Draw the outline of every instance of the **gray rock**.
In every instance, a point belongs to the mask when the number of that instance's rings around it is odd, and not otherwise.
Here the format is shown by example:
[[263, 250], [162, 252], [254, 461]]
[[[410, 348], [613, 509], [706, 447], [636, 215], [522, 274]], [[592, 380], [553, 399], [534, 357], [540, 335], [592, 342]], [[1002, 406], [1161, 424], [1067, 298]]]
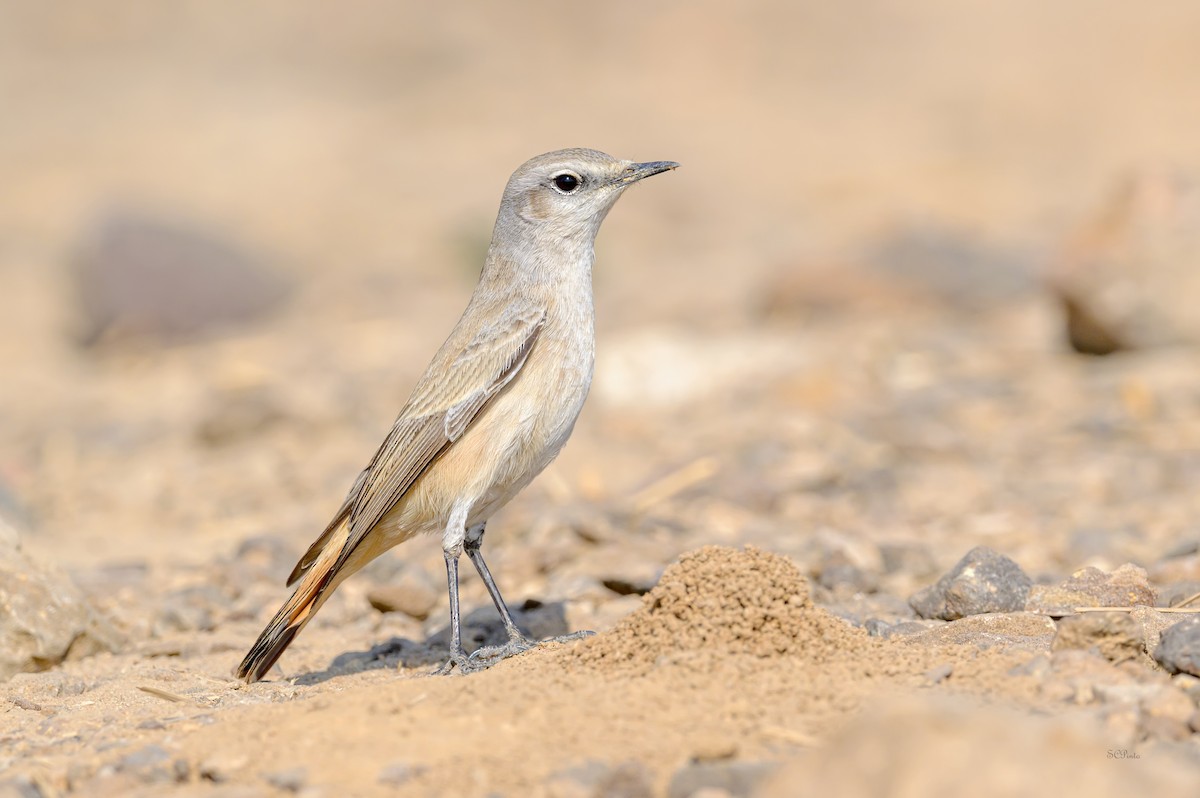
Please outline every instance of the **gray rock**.
[[46, 670], [69, 657], [75, 658], [99, 652], [117, 650], [122, 639], [104, 617], [94, 610], [81, 591], [64, 573], [31, 560], [17, 546], [0, 544], [0, 679], [7, 679], [17, 673]]
[[239, 246], [193, 223], [172, 221], [137, 212], [121, 211], [100, 222], [82, 241], [74, 257], [72, 272], [81, 312], [80, 338], [87, 345], [116, 334], [158, 338], [176, 338], [259, 317], [279, 304], [288, 293], [288, 284]]
[[1024, 609], [1032, 584], [1031, 580], [1014, 561], [986, 547], [975, 547], [934, 585], [919, 592], [910, 598], [909, 603], [920, 617], [954, 620], [973, 615], [988, 613], [1016, 612]]
[[773, 762], [761, 762], [732, 761], [728, 762], [702, 763], [692, 762], [682, 767], [673, 775], [667, 789], [667, 798], [687, 798], [702, 790], [720, 790], [736, 798], [752, 795], [778, 769], [778, 764]]
[[589, 761], [580, 765], [557, 771], [547, 779], [547, 794], [553, 798], [649, 798], [654, 795], [651, 776], [643, 764], [629, 761], [613, 765], [597, 761]]
[[1094, 649], [1111, 662], [1118, 663], [1140, 658], [1144, 652], [1144, 636], [1141, 624], [1124, 612], [1098, 612], [1078, 614], [1061, 618], [1056, 625], [1056, 634], [1051, 646], [1051, 650], [1078, 649]]
[[1167, 628], [1162, 634], [1159, 644], [1155, 650], [1154, 657], [1169, 673], [1186, 673], [1200, 677], [1200, 616], [1191, 616]]

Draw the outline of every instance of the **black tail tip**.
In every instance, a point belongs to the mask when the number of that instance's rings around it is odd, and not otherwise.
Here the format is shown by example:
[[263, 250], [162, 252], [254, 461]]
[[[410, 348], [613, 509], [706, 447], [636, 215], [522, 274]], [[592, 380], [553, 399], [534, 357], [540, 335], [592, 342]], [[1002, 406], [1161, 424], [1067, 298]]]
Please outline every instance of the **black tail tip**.
[[261, 636], [240, 664], [235, 675], [248, 684], [260, 681], [274, 665], [299, 631], [299, 626], [288, 626], [275, 635], [269, 629]]

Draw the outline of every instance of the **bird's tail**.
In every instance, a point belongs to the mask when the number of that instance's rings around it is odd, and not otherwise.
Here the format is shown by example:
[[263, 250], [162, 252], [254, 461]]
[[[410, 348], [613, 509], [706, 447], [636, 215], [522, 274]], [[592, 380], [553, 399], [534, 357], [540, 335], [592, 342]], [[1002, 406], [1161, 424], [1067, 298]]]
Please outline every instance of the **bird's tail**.
[[296, 636], [312, 618], [324, 602], [346, 575], [343, 568], [338, 568], [338, 556], [348, 534], [348, 525], [344, 520], [326, 542], [323, 550], [309, 566], [289, 597], [260, 635], [237, 669], [236, 676], [249, 684], [258, 681], [268, 672]]

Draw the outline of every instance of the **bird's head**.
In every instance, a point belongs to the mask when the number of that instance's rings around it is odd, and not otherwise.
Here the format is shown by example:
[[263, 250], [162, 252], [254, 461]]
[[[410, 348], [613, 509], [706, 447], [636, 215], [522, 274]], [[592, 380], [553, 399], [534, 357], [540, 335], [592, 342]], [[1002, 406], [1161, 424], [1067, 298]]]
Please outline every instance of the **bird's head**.
[[578, 148], [555, 151], [532, 158], [514, 172], [505, 189], [497, 232], [506, 227], [517, 235], [580, 240], [590, 244], [608, 212], [625, 189], [644, 178], [677, 168], [678, 164], [669, 160], [640, 163], [616, 159], [600, 151]]

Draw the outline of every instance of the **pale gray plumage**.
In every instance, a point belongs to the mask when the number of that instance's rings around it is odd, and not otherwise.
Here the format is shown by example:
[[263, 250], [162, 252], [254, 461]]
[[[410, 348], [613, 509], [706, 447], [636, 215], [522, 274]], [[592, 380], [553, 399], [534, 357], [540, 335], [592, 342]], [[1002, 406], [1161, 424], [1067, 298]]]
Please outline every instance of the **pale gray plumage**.
[[[532, 646], [517, 629], [480, 553], [486, 520], [534, 478], [556, 456], [570, 434], [590, 387], [594, 357], [594, 323], [591, 280], [594, 239], [604, 218], [624, 190], [638, 180], [677, 167], [673, 162], [633, 163], [590, 149], [567, 149], [535, 157], [516, 170], [506, 186], [481, 278], [463, 315], [426, 370], [374, 458], [359, 475], [335, 517], [301, 559], [288, 580], [295, 589], [239, 666], [238, 676], [252, 682], [262, 677], [339, 583], [383, 551], [419, 533], [441, 532], [451, 601], [451, 653], [444, 669], [473, 670]], [[477, 568], [511, 636], [507, 646], [467, 656], [461, 647], [457, 583], [458, 557], [465, 552]]]

